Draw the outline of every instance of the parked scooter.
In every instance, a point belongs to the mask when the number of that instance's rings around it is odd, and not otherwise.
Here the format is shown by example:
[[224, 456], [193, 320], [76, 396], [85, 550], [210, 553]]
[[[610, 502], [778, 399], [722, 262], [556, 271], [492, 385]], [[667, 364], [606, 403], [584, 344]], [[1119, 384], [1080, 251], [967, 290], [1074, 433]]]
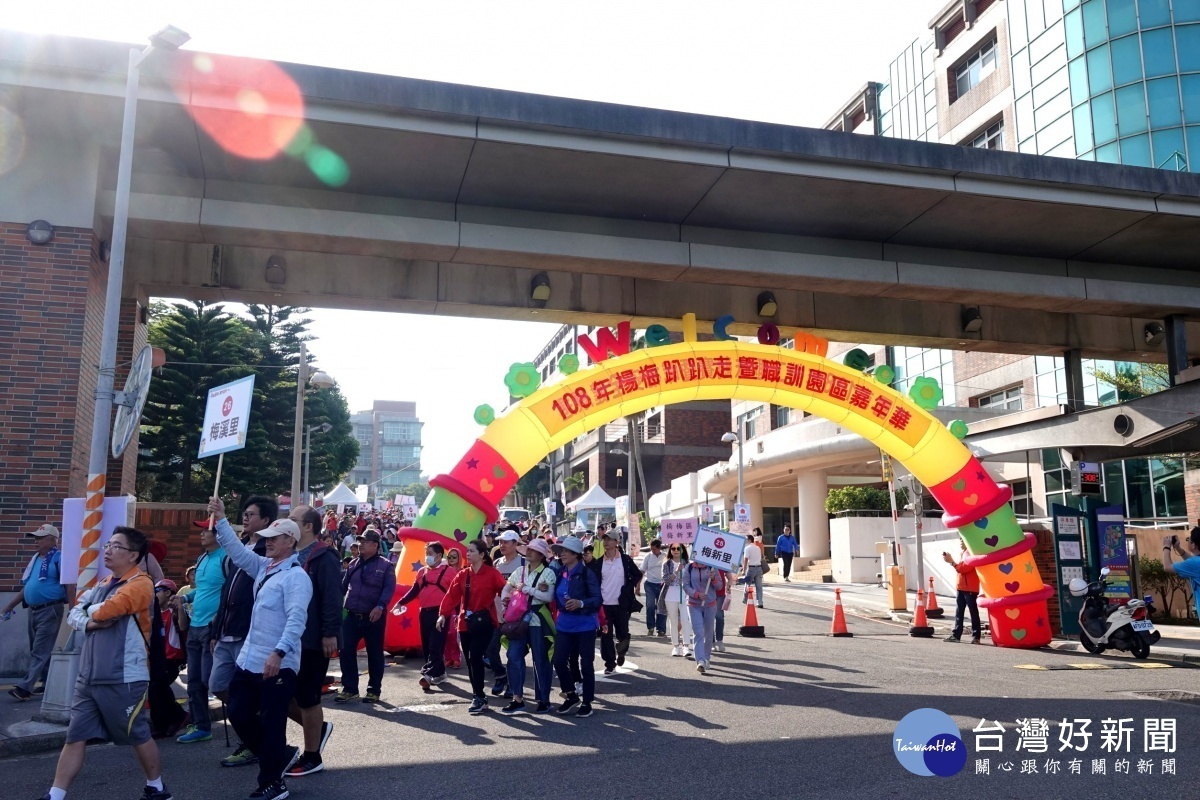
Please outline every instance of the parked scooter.
[[1068, 585], [1072, 597], [1087, 597], [1079, 613], [1080, 640], [1085, 649], [1094, 654], [1099, 654], [1110, 648], [1130, 652], [1135, 658], [1144, 659], [1150, 655], [1150, 646], [1159, 641], [1161, 635], [1155, 628], [1149, 617], [1155, 610], [1149, 598], [1110, 603], [1104, 595], [1109, 568], [1102, 568], [1100, 580], [1090, 583], [1080, 578], [1073, 578]]

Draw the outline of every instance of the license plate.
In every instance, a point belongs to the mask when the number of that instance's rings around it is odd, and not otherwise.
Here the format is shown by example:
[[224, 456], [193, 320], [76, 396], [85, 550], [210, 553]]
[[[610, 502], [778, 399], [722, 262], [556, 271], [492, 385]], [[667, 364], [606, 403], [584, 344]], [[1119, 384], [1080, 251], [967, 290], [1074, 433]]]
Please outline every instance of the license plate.
[[1134, 631], [1143, 632], [1153, 631], [1154, 627], [1152, 622], [1148, 620], [1136, 620], [1132, 622], [1132, 627]]

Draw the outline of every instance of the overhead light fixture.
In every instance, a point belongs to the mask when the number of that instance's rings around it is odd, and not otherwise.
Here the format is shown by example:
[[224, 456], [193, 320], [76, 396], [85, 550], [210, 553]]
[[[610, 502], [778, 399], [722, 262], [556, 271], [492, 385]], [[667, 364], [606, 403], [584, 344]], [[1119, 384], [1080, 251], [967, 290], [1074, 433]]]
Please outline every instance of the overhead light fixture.
[[283, 257], [276, 255], [272, 255], [267, 260], [265, 272], [265, 279], [268, 284], [275, 286], [286, 284], [287, 275], [286, 261]]
[[54, 234], [54, 229], [52, 225], [45, 220], [39, 219], [31, 222], [27, 225], [26, 232], [27, 239], [34, 245], [45, 245], [52, 241]]
[[757, 302], [758, 315], [762, 317], [774, 317], [778, 310], [778, 305], [774, 294], [770, 291], [763, 291], [758, 295]]
[[1156, 346], [1161, 344], [1165, 338], [1165, 328], [1161, 323], [1155, 322], [1149, 322], [1144, 327], [1144, 340], [1146, 345], [1151, 346]]
[[190, 41], [190, 35], [184, 31], [174, 26], [168, 25], [149, 37], [149, 40], [155, 48], [174, 50], [179, 48]]
[[317, 389], [328, 389], [334, 387], [336, 384], [335, 380], [326, 372], [318, 370], [310, 376], [309, 381], [310, 386]]
[[962, 310], [961, 319], [962, 328], [964, 332], [975, 333], [980, 331], [983, 324], [983, 320], [978, 307], [967, 307]]
[[548, 275], [544, 271], [533, 277], [531, 283], [530, 298], [534, 301], [544, 302], [549, 300], [551, 295], [551, 289]]

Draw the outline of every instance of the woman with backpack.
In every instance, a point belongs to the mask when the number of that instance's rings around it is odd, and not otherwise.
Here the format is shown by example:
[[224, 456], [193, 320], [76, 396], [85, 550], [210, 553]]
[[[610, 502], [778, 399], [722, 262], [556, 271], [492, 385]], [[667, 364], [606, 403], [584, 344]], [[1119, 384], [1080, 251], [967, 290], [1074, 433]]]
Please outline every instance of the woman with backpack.
[[549, 545], [540, 538], [517, 550], [526, 558], [526, 565], [511, 574], [504, 595], [506, 601], [504, 622], [500, 628], [507, 640], [507, 682], [514, 698], [501, 713], [510, 716], [526, 712], [526, 706], [522, 696], [526, 673], [525, 652], [527, 646], [533, 654], [534, 678], [534, 695], [537, 702], [536, 713], [546, 713], [550, 710], [549, 699], [551, 684], [550, 658], [555, 634], [554, 618], [550, 608], [554, 599], [557, 576], [547, 563], [551, 555]]
[[434, 542], [425, 547], [425, 566], [419, 570], [410, 589], [398, 600], [393, 609], [393, 614], [399, 614], [400, 608], [416, 599], [419, 605], [419, 624], [423, 653], [425, 662], [421, 670], [420, 686], [425, 690], [446, 680], [444, 655], [447, 632], [438, 629], [436, 624], [441, 603], [455, 575], [455, 571], [442, 561], [446, 550], [442, 544]]
[[498, 624], [496, 613], [496, 601], [505, 586], [505, 578], [493, 566], [485, 543], [479, 538], [467, 545], [467, 567], [457, 573], [440, 605], [440, 613], [436, 625], [438, 631], [445, 631], [450, 616], [459, 610], [458, 628], [466, 660], [474, 698], [467, 713], [478, 714], [488, 711], [488, 704], [484, 691], [485, 678], [483, 657], [491, 642], [493, 633]]

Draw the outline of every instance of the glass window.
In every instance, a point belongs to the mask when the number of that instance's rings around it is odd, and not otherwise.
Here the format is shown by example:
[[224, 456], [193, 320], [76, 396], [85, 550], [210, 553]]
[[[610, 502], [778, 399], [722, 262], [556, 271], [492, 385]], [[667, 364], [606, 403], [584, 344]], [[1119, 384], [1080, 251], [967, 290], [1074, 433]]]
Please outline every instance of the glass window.
[[[1119, 132], [1123, 136], [1140, 133], [1147, 129], [1145, 92], [1141, 83], [1117, 89], [1115, 93]], [[1123, 158], [1123, 163], [1130, 163]]]
[[1168, 28], [1142, 32], [1142, 45], [1146, 77], [1152, 77], [1169, 74], [1176, 72], [1176, 66], [1172, 30]]
[[1078, 6], [1081, 0], [1063, 0], [1063, 11], [1070, 11]]
[[1102, 464], [1102, 471], [1104, 482], [1105, 502], [1111, 505], [1125, 505], [1124, 472], [1121, 462], [1110, 462]]
[[1112, 86], [1112, 75], [1111, 71], [1109, 47], [1106, 45], [1087, 52], [1087, 62], [1090, 94], [1095, 95], [1110, 90]]
[[1045, 449], [1041, 451], [1042, 466], [1043, 470], [1055, 470], [1062, 469], [1064, 465], [1061, 458], [1061, 452], [1056, 449]]
[[1142, 60], [1139, 37], [1135, 35], [1122, 38], [1112, 42], [1110, 47], [1112, 68], [1115, 84], [1119, 86], [1141, 79], [1142, 75]]
[[1136, 8], [1134, 0], [1107, 0], [1107, 8], [1109, 36], [1114, 38], [1137, 30]]
[[1112, 93], [1107, 93], [1093, 99], [1091, 105], [1092, 109], [1093, 131], [1095, 141], [1099, 144], [1113, 140], [1117, 137], [1116, 121]]
[[999, 120], [979, 133], [968, 145], [972, 147], [987, 149], [1003, 149], [1003, 121]]
[[1156, 517], [1187, 517], [1187, 511], [1184, 493], [1184, 477], [1181, 459], [1177, 457], [1151, 458], [1150, 465], [1155, 497]]
[[1133, 166], [1152, 167], [1149, 137], [1146, 133], [1132, 137], [1121, 140], [1121, 162], [1126, 165]]
[[1150, 127], [1154, 129], [1169, 127], [1181, 124], [1180, 105], [1178, 90], [1178, 79], [1174, 77], [1152, 80], [1146, 83], [1149, 103]]
[[[1071, 114], [1067, 111], [1066, 96], [1065, 91], [1062, 96], [1063, 100], [1061, 115], [1058, 119], [1042, 128], [1037, 135], [1039, 153], [1046, 154], [1065, 142], [1069, 142], [1072, 137], [1073, 129]], [[1056, 104], [1052, 103], [1046, 107], [1045, 111], [1053, 108]]]
[[1081, 154], [1092, 149], [1094, 145], [1090, 107], [1086, 102], [1074, 109], [1073, 115], [1074, 121], [1074, 134], [1077, 154]]
[[1175, 30], [1178, 52], [1179, 72], [1191, 72], [1200, 71], [1200, 25], [1176, 26]]
[[1107, 40], [1107, 27], [1105, 15], [1105, 8], [1103, 0], [1089, 0], [1082, 5], [1082, 12], [1085, 41], [1088, 47], [1093, 47]]
[[1169, 24], [1171, 20], [1169, 0], [1139, 0], [1139, 10], [1141, 25], [1143, 29]]
[[1082, 16], [1080, 11], [1076, 10], [1066, 15], [1065, 20], [1066, 41], [1068, 57], [1073, 58], [1082, 54], [1085, 50]]
[[1107, 163], [1120, 163], [1120, 154], [1117, 141], [1097, 148], [1095, 152], [1096, 161]]
[[1035, 85], [1033, 91], [1034, 103], [1035, 107], [1040, 107], [1050, 100], [1067, 91], [1069, 84], [1068, 75], [1066, 67], [1061, 67], [1054, 73], [1042, 78], [1035, 78]]
[[1174, 18], [1176, 23], [1198, 21], [1200, 21], [1200, 0], [1174, 0]]
[[[1069, 94], [1064, 90], [1062, 93], [1035, 111], [1035, 123], [1039, 130], [1039, 138], [1051, 123], [1063, 116], [1070, 110]], [[1062, 138], [1058, 138], [1053, 144], [1060, 142]]]
[[1042, 84], [1052, 81], [1057, 81], [1058, 85], [1047, 96], [1058, 93], [1067, 87], [1067, 73], [1064, 64], [1066, 60], [1062, 46], [1032, 68], [1030, 76], [1036, 96]]
[[1155, 167], [1173, 170], [1179, 170], [1186, 167], [1185, 147], [1182, 128], [1172, 128], [1164, 130], [1152, 132], [1153, 162]]
[[1187, 123], [1192, 124], [1200, 123], [1200, 75], [1181, 76], [1181, 82], [1184, 118]]
[[1149, 463], [1145, 458], [1125, 459], [1126, 495], [1126, 513], [1129, 518], [1152, 518], [1154, 514], [1149, 467]]
[[1190, 172], [1200, 172], [1200, 126], [1191, 126], [1186, 129], [1186, 135], [1188, 150], [1189, 153], [1193, 154], [1188, 164]]
[[1063, 491], [1066, 485], [1063, 471], [1058, 470], [1049, 471], [1044, 474], [1046, 492], [1049, 493]]
[[1017, 385], [990, 395], [978, 398], [978, 407], [994, 410], [1012, 411], [1020, 411], [1023, 407], [1023, 386]]
[[961, 97], [977, 85], [982, 79], [990, 74], [995, 70], [997, 57], [996, 40], [992, 39], [971, 55], [955, 70], [957, 97]]
[[[1072, 103], [1077, 104], [1084, 101], [1089, 97], [1088, 90], [1086, 63], [1085, 58], [1079, 57], [1069, 62], [1069, 75]], [[1139, 54], [1139, 72], [1140, 70], [1140, 52]]]

